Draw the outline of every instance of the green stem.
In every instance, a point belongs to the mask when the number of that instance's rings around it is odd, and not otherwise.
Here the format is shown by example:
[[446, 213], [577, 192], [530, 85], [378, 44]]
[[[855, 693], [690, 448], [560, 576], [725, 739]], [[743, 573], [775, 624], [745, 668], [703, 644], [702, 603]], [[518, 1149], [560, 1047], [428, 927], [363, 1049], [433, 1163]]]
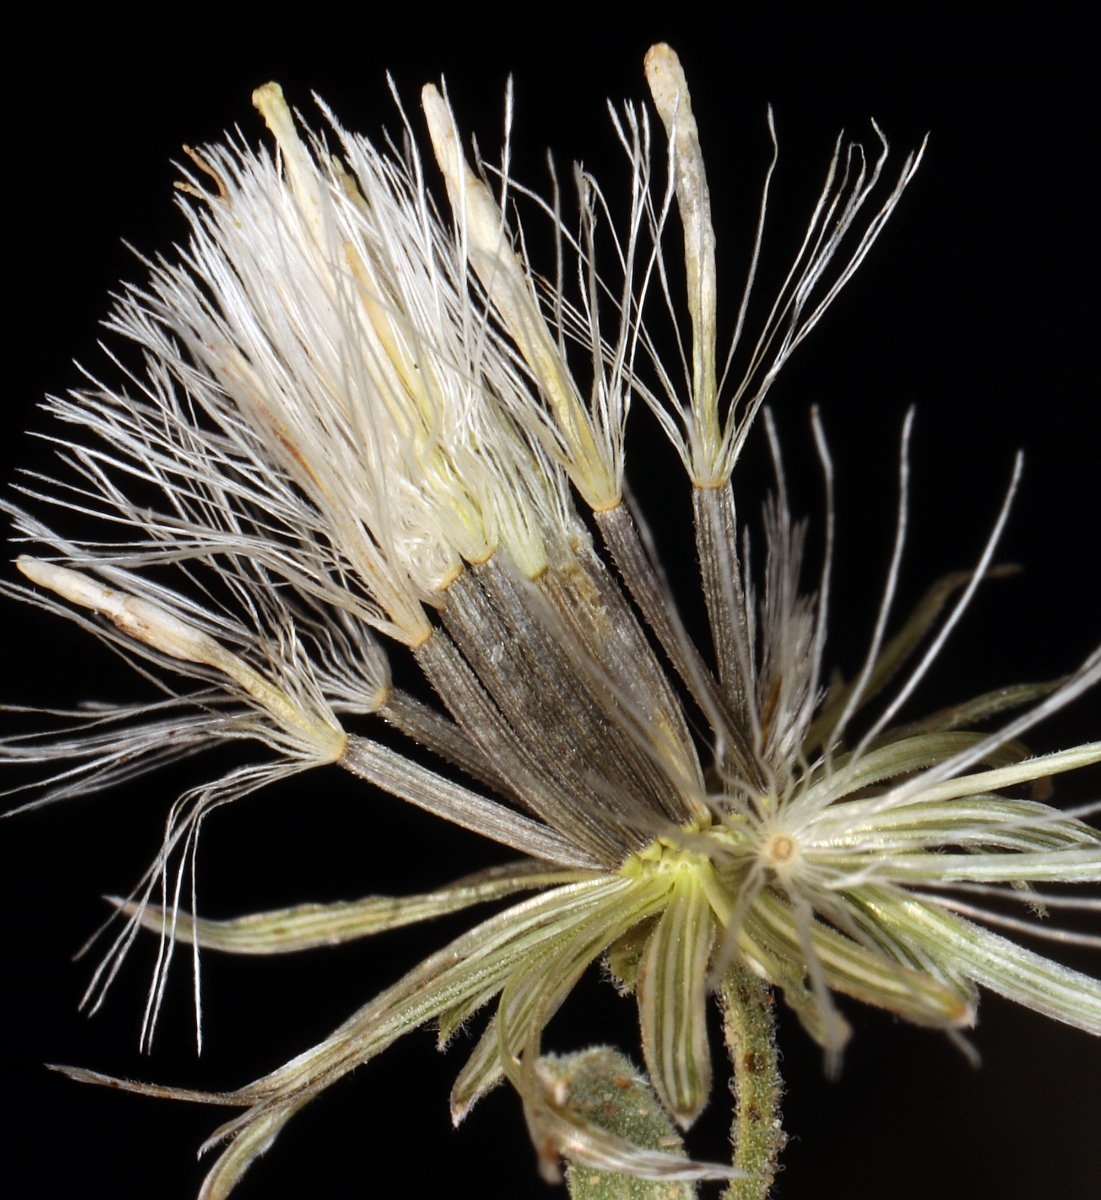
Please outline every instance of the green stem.
[[781, 1121], [782, 1080], [779, 1072], [772, 993], [768, 985], [736, 960], [728, 967], [721, 986], [725, 1039], [732, 1066], [736, 1109], [732, 1130], [733, 1166], [746, 1174], [733, 1180], [723, 1195], [723, 1200], [767, 1200], [776, 1174], [779, 1156], [787, 1140]]

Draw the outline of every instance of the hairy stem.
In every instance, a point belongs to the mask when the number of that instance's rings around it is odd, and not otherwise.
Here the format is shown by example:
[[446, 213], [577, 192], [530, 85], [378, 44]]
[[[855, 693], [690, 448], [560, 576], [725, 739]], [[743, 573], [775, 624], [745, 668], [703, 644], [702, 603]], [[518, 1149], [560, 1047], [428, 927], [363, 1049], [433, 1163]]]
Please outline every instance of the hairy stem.
[[775, 1034], [774, 1000], [770, 987], [737, 960], [728, 967], [721, 985], [725, 1040], [733, 1069], [732, 1088], [735, 1094], [736, 1111], [732, 1129], [733, 1167], [747, 1174], [731, 1180], [722, 1200], [767, 1200], [776, 1174], [779, 1156], [788, 1140], [782, 1128], [780, 1109], [782, 1088]]

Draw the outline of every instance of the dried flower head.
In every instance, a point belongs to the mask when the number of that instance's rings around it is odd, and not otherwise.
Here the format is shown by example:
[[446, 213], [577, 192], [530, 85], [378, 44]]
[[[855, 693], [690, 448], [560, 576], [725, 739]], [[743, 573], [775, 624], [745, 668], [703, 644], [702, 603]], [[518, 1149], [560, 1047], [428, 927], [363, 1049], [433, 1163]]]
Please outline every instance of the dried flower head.
[[[414, 1028], [434, 1022], [442, 1043], [484, 1008], [493, 1010], [451, 1093], [455, 1121], [502, 1079], [516, 1087], [546, 1173], [564, 1156], [582, 1167], [666, 1180], [745, 1176], [766, 1195], [780, 1142], [770, 1108], [745, 1103], [733, 1168], [704, 1163], [599, 1122], [578, 1099], [582, 1066], [542, 1055], [543, 1029], [584, 972], [599, 959], [638, 1004], [646, 1072], [663, 1111], [688, 1128], [713, 1090], [706, 1016], [709, 994], [722, 991], [729, 1037], [773, 1045], [752, 1022], [776, 987], [835, 1065], [848, 1034], [837, 993], [955, 1034], [973, 1023], [979, 986], [1101, 1035], [1101, 985], [993, 931], [1041, 928], [991, 901], [1002, 896], [1030, 911], [1083, 902], [1048, 889], [1101, 879], [1101, 835], [1021, 790], [1101, 759], [1101, 742], [1033, 757], [1021, 740], [1034, 725], [1101, 680], [1101, 650], [1066, 680], [990, 692], [915, 720], [905, 708], [994, 564], [1019, 465], [997, 521], [970, 570], [946, 577], [899, 623], [895, 600], [906, 535], [910, 419], [903, 428], [896, 542], [865, 660], [852, 679], [827, 678], [825, 663], [834, 528], [831, 462], [817, 417], [813, 426], [827, 487], [818, 587], [805, 590], [805, 526], [790, 513], [775, 430], [766, 420], [778, 484], [763, 517], [764, 561], [754, 564], [730, 478], [775, 375], [861, 264], [917, 167], [920, 151], [889, 176], [887, 146], [839, 145], [781, 290], [755, 325], [749, 300], [766, 225], [768, 170], [746, 288], [729, 345], [719, 346], [711, 202], [687, 87], [675, 54], [655, 46], [645, 71], [669, 150], [656, 153], [646, 112], [627, 106], [612, 115], [630, 168], [631, 205], [616, 218], [593, 177], [575, 168], [576, 213], [521, 190], [503, 165], [468, 159], [446, 96], [427, 86], [421, 104], [451, 213], [436, 207], [410, 117], [402, 150], [346, 133], [328, 113], [329, 135], [304, 133], [273, 84], [253, 97], [277, 144], [275, 155], [235, 140], [193, 152], [181, 196], [191, 240], [119, 300], [110, 327], [143, 352], [144, 369], [48, 404], [58, 422], [59, 477], [26, 483], [28, 499], [95, 522], [95, 535], [70, 540], [13, 505], [27, 584], [4, 590], [68, 616], [110, 643], [162, 692], [155, 703], [55, 713], [59, 728], [4, 743], [4, 758], [45, 763], [53, 775], [38, 804], [105, 786], [226, 739], [261, 742], [269, 758], [179, 797], [154, 864], [118, 909], [116, 934], [90, 990], [96, 1004], [143, 926], [162, 939], [143, 1035], [151, 1039], [174, 945], [192, 945], [198, 1003], [199, 948], [268, 954], [329, 944], [496, 900], [510, 903], [441, 949], [284, 1067], [230, 1093], [198, 1093], [130, 1083], [128, 1088], [243, 1108], [207, 1144], [222, 1147], [200, 1195], [224, 1197], [301, 1106]], [[195, 848], [206, 813], [282, 774], [330, 764], [518, 853], [518, 861], [421, 894], [207, 921], [194, 914]], [[624, 493], [624, 435], [631, 405], [641, 402], [672, 441], [689, 478], [710, 648], [689, 638]], [[532, 265], [513, 199], [532, 201], [553, 232], [558, 268], [549, 281]], [[439, 702], [431, 706], [391, 683], [386, 653], [412, 656]], [[679, 213], [687, 319], [682, 323], [671, 246]], [[410, 743], [406, 754], [370, 728], [379, 718]], [[684, 346], [655, 332], [662, 312]], [[428, 766], [421, 746], [455, 770]]]

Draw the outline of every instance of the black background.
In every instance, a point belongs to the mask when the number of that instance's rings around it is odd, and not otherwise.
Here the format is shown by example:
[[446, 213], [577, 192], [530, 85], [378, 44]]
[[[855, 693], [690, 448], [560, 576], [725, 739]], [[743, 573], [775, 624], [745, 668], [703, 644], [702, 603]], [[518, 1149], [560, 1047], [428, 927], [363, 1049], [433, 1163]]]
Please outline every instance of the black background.
[[[922, 694], [928, 704], [1020, 678], [1044, 678], [1073, 667], [1098, 636], [1095, 574], [1101, 422], [1094, 345], [1097, 264], [1093, 72], [1086, 30], [1048, 5], [1036, 19], [979, 24], [930, 12], [884, 29], [859, 10], [812, 20], [779, 4], [768, 15], [599, 29], [540, 9], [498, 22], [487, 11], [439, 24], [412, 8], [343, 19], [309, 10], [283, 31], [254, 15], [244, 37], [178, 19], [171, 35], [107, 24], [40, 32], [17, 48], [6, 90], [8, 344], [3, 468], [46, 462], [45, 450], [18, 432], [38, 425], [36, 399], [76, 384], [71, 358], [99, 367], [96, 333], [111, 286], [142, 273], [120, 238], [153, 253], [184, 234], [170, 196], [180, 144], [213, 140], [235, 123], [254, 141], [263, 135], [248, 93], [271, 77], [308, 113], [315, 88], [349, 127], [373, 134], [396, 124], [383, 73], [389, 68], [413, 113], [420, 84], [445, 72], [460, 121], [488, 152], [499, 141], [505, 77], [516, 74], [516, 175], [539, 186], [545, 146], [615, 182], [623, 166], [603, 109], [605, 97], [644, 99], [641, 54], [661, 37], [680, 50], [692, 89], [711, 177], [727, 305], [737, 285], [767, 151], [763, 112], [773, 102], [781, 143], [776, 240], [793, 236], [783, 214], [804, 214], [838, 128], [861, 134], [874, 114], [900, 153], [931, 131], [929, 157], [895, 219], [851, 287], [791, 365], [774, 393], [797, 499], [814, 507], [820, 493], [804, 414], [820, 403], [838, 468], [840, 532], [834, 659], [852, 668], [875, 607], [893, 526], [898, 431], [905, 408], [915, 404], [913, 535], [903, 595], [976, 557], [1020, 446], [1027, 471], [1001, 555], [1028, 568], [1017, 580], [988, 587]], [[186, 770], [110, 794], [26, 815], [0, 826], [3, 1169], [9, 1195], [189, 1198], [202, 1178], [193, 1153], [221, 1114], [84, 1088], [44, 1071], [42, 1061], [73, 1062], [126, 1076], [197, 1086], [234, 1086], [290, 1058], [463, 925], [459, 921], [287, 961], [205, 959], [206, 1052], [193, 1056], [186, 964], [180, 965], [151, 1058], [135, 1051], [149, 955], [134, 953], [104, 1011], [89, 1022], [75, 1010], [91, 964], [69, 958], [100, 920], [99, 894], [128, 889], [154, 850], [168, 802], [195, 775]], [[1089, 1038], [987, 996], [974, 1042], [985, 1062], [977, 1072], [942, 1038], [849, 1006], [856, 1033], [839, 1083], [824, 1081], [817, 1052], [786, 1017], [782, 1031], [790, 1145], [777, 1198], [1083, 1198], [1096, 1195], [1099, 1049]], [[462, 1051], [439, 1057], [422, 1031], [323, 1097], [294, 1122], [239, 1190], [240, 1197], [412, 1195], [554, 1196], [537, 1178], [516, 1098], [499, 1091], [453, 1133], [445, 1100]], [[311, 775], [242, 802], [208, 825], [200, 887], [211, 915], [427, 886], [494, 860], [494, 850], [328, 772]], [[107, 654], [71, 630], [5, 604], [3, 700], [41, 702], [133, 695]], [[688, 580], [683, 479], [656, 438], [637, 434], [627, 472], [678, 577]], [[635, 1050], [629, 1005], [594, 981], [550, 1027], [548, 1046], [568, 1050], [603, 1038]], [[1095, 696], [1036, 736], [1040, 749], [1098, 736]], [[725, 1099], [719, 1086], [695, 1148], [721, 1156]], [[1087, 783], [1060, 784], [1066, 803], [1088, 798]], [[743, 468], [746, 493], [759, 486], [753, 452]]]

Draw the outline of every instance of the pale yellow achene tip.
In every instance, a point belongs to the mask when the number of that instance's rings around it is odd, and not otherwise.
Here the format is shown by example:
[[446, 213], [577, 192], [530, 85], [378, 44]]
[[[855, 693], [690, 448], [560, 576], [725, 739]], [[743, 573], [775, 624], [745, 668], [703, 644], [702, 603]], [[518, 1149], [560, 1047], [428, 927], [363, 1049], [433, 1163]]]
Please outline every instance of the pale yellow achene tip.
[[21, 555], [16, 561], [17, 568], [31, 581], [77, 606], [92, 610], [108, 618], [123, 633], [176, 659], [198, 663], [211, 661], [211, 651], [222, 651], [213, 639], [189, 626], [159, 606], [106, 586], [89, 575], [54, 563]]

